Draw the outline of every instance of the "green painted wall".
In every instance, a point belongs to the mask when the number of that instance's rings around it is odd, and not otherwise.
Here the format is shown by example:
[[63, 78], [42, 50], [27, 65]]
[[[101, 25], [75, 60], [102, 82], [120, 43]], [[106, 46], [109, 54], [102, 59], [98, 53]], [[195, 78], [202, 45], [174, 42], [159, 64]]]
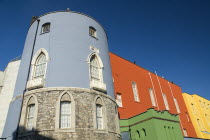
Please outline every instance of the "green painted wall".
[[131, 140], [183, 140], [182, 132], [181, 131], [180, 127], [179, 120], [178, 116], [174, 115], [171, 114], [166, 111], [162, 111], [162, 112], [154, 110], [155, 109], [148, 109], [147, 111], [138, 115], [128, 119], [120, 120], [120, 126], [121, 132], [130, 132], [130, 134]]

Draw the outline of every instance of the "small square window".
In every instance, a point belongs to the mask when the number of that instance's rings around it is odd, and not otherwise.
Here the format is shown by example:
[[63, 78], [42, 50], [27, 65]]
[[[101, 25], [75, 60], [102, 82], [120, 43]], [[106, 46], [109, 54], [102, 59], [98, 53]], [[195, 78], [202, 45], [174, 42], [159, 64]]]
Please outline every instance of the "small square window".
[[46, 23], [42, 25], [42, 29], [41, 31], [42, 35], [44, 33], [50, 32], [50, 23]]
[[89, 35], [95, 38], [97, 37], [96, 30], [95, 28], [91, 27], [89, 27]]

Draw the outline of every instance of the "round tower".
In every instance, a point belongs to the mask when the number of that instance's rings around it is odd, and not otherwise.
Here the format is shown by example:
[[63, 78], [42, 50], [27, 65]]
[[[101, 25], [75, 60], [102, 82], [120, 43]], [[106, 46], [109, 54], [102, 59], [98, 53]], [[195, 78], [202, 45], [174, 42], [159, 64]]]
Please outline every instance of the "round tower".
[[64, 139], [93, 140], [114, 140], [120, 139], [119, 130], [117, 107], [114, 97], [113, 83], [112, 79], [108, 48], [107, 37], [105, 30], [96, 20], [91, 17], [81, 13], [68, 11], [60, 11], [45, 14], [37, 18], [33, 18], [33, 22], [29, 28], [23, 53], [14, 96], [17, 99], [22, 97], [21, 115], [20, 115], [17, 139], [21, 140], [36, 139], [53, 139], [60, 140]]

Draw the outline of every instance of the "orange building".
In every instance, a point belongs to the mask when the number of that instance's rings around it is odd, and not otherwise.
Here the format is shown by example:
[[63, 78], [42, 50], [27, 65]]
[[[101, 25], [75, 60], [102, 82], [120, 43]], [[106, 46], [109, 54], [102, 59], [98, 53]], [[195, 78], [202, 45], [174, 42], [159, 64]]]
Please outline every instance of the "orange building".
[[147, 111], [148, 108], [153, 108], [160, 111], [164, 110], [168, 110], [171, 114], [178, 114], [180, 119], [180, 127], [185, 137], [196, 137], [196, 133], [189, 117], [187, 109], [182, 96], [182, 91], [180, 87], [173, 83], [141, 67], [122, 58], [110, 52], [110, 58], [112, 70], [116, 100], [117, 100], [119, 106], [118, 110], [119, 110], [120, 119], [126, 119], [137, 115], [143, 112]]

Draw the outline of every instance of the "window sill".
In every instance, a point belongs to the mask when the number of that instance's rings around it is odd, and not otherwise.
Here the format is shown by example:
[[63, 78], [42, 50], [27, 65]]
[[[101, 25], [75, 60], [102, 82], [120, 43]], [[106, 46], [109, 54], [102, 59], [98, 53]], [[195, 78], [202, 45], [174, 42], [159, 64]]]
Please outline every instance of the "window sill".
[[95, 129], [95, 132], [98, 133], [108, 133], [107, 130], [103, 129]]
[[75, 128], [58, 128], [54, 130], [56, 131], [54, 132], [75, 132]]
[[38, 78], [30, 80], [27, 82], [27, 89], [29, 90], [33, 89], [40, 88], [44, 87], [44, 78], [40, 77], [42, 78]]
[[51, 32], [49, 31], [45, 32], [39, 34], [41, 35]]
[[104, 83], [99, 81], [91, 80], [90, 82], [90, 86], [93, 90], [94, 89], [105, 92], [106, 90], [106, 84]]
[[90, 36], [95, 39], [98, 40], [98, 38], [89, 34], [89, 36]]

